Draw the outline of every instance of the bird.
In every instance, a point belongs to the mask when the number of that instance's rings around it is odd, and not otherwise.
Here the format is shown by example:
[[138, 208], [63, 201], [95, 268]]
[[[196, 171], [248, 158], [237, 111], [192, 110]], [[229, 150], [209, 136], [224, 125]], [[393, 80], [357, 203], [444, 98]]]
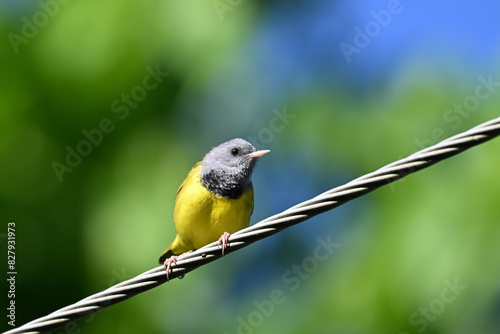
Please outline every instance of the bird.
[[176, 262], [177, 256], [200, 248], [217, 240], [222, 247], [222, 256], [229, 245], [229, 239], [231, 234], [249, 226], [250, 219], [254, 208], [254, 193], [251, 177], [258, 159], [271, 151], [269, 150], [258, 150], [246, 140], [240, 138], [236, 138], [225, 142], [211, 149], [204, 157], [202, 161], [195, 164], [183, 181], [178, 189], [174, 210], [174, 225], [177, 235], [171, 244], [163, 253], [158, 260], [159, 264], [163, 264], [166, 270], [168, 281], [171, 264]]

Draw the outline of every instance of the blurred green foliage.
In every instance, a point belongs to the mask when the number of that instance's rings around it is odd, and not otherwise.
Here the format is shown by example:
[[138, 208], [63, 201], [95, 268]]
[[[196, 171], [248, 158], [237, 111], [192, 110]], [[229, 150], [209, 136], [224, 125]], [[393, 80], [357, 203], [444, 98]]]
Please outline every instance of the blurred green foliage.
[[[481, 76], [500, 80], [498, 64], [483, 72], [470, 71], [470, 64], [431, 58], [431, 63], [409, 56], [402, 65], [367, 87], [357, 87], [350, 71], [357, 71], [356, 62], [325, 82], [326, 74], [313, 71], [314, 82], [304, 83], [301, 72], [281, 74], [257, 65], [260, 58], [279, 68], [290, 59], [280, 44], [251, 43], [273, 26], [260, 21], [272, 22], [280, 7], [260, 2], [198, 2], [190, 1], [54, 2], [2, 3], [0, 51], [1, 62], [0, 97], [0, 219], [3, 237], [9, 221], [16, 222], [16, 326], [20, 325], [150, 269], [176, 234], [171, 220], [177, 187], [191, 167], [213, 146], [233, 137], [256, 138], [255, 146], [271, 148], [272, 153], [260, 161], [253, 178], [257, 196], [253, 223], [310, 197], [499, 115], [500, 92], [495, 90], [473, 110], [462, 114], [450, 110], [476, 92]], [[500, 182], [498, 176], [500, 143], [497, 139], [270, 238], [167, 284], [95, 314], [55, 333], [254, 333], [498, 333], [499, 324]], [[340, 244], [326, 260], [313, 262], [318, 237]], [[285, 85], [289, 91], [273, 83], [281, 76], [294, 78]], [[454, 294], [445, 289], [456, 281], [465, 288]], [[24, 21], [41, 23], [30, 30]], [[386, 34], [399, 29], [394, 22]], [[1, 329], [10, 329], [4, 317]], [[337, 49], [340, 40], [330, 42]]]

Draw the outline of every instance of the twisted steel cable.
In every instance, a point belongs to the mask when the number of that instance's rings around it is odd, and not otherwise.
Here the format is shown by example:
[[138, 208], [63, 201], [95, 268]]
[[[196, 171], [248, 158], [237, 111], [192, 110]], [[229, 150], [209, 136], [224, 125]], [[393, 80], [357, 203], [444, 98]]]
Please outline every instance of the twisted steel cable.
[[[373, 172], [360, 177], [342, 186], [337, 187], [250, 226], [231, 235], [230, 246], [224, 252], [230, 253], [308, 219], [318, 214], [334, 208], [374, 190], [464, 151], [500, 135], [500, 117], [474, 127], [467, 131], [449, 138], [437, 144], [417, 152], [405, 158], [387, 165]], [[167, 282], [164, 266], [159, 266], [135, 277], [81, 300], [74, 304], [60, 309], [44, 317], [32, 321], [18, 328], [5, 332], [5, 334], [24, 333], [45, 333], [64, 326], [111, 305], [118, 303], [135, 295]], [[199, 267], [222, 257], [221, 250], [216, 241], [194, 252], [179, 256], [177, 262], [172, 264], [170, 279], [183, 276], [187, 273]]]

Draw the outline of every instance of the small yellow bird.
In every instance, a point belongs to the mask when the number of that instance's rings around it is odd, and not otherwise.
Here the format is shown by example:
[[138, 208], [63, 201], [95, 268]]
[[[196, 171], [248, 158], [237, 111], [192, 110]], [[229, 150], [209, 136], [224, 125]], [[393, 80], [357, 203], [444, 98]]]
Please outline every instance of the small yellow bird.
[[222, 255], [229, 242], [230, 234], [249, 226], [250, 217], [253, 211], [254, 203], [254, 196], [251, 178], [254, 167], [258, 158], [270, 152], [269, 150], [258, 150], [244, 139], [236, 138], [221, 144], [207, 153], [202, 161], [197, 163], [188, 174], [178, 189], [174, 212], [174, 225], [177, 232], [177, 236], [168, 248], [159, 258], [159, 263], [165, 265], [168, 279], [171, 264], [175, 261], [178, 255], [200, 248], [216, 240], [222, 245]]

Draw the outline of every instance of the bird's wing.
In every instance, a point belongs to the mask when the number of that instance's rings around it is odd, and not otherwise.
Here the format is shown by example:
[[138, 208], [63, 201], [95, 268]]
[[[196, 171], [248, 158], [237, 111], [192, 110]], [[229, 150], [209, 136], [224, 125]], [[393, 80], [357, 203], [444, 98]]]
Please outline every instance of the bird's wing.
[[202, 162], [197, 162], [193, 167], [190, 173], [186, 176], [181, 184], [178, 189], [176, 194], [177, 194], [178, 196], [181, 191], [188, 178], [193, 170], [201, 168], [201, 166]]

